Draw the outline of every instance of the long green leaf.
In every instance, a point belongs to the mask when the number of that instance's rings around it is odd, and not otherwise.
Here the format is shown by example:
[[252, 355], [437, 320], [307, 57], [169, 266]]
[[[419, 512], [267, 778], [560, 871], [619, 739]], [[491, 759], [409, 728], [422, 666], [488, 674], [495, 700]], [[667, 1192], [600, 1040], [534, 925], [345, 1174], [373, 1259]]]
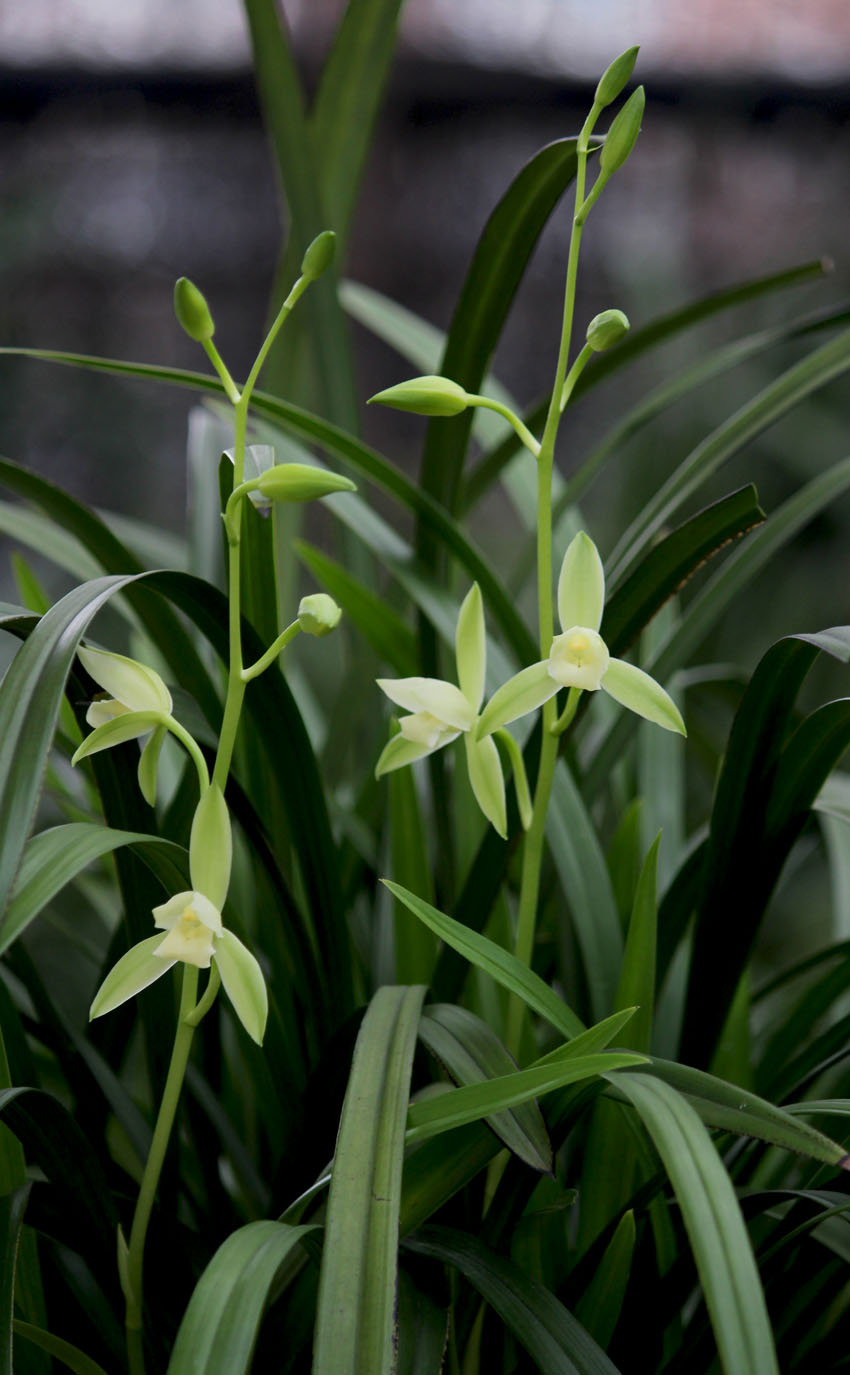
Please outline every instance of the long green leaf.
[[[445, 1067], [457, 1083], [464, 1084], [492, 1080], [516, 1070], [516, 1064], [502, 1043], [487, 1023], [467, 1009], [453, 1004], [433, 1004], [424, 1009], [419, 1028], [419, 1036], [428, 1049]], [[487, 1117], [488, 1124], [508, 1147], [532, 1168], [546, 1172], [552, 1169], [552, 1150], [540, 1110], [535, 1102], [527, 1102], [504, 1113]]]
[[429, 1227], [404, 1243], [405, 1249], [433, 1258], [458, 1269], [477, 1290], [528, 1352], [537, 1369], [545, 1375], [618, 1375], [617, 1369], [574, 1317], [551, 1293], [517, 1266], [471, 1235], [445, 1227]]
[[411, 1070], [424, 987], [396, 988], [388, 986], [378, 990], [370, 1004], [359, 1033], [341, 1118], [327, 1207], [312, 1368], [315, 1375], [390, 1375], [394, 1364], [394, 1322], [404, 1131]]
[[611, 582], [616, 583], [621, 579], [629, 563], [648, 543], [674, 510], [724, 463], [744, 446], [812, 393], [844, 373], [850, 366], [850, 331], [846, 331], [794, 365], [743, 406], [699, 445], [681, 464], [650, 500], [620, 539], [609, 561]]
[[99, 825], [77, 822], [52, 828], [33, 837], [26, 847], [12, 894], [0, 930], [0, 952], [6, 949], [60, 890], [92, 862], [122, 846], [148, 843], [177, 849], [168, 841], [141, 833], [120, 831]]
[[282, 1264], [303, 1239], [316, 1230], [313, 1226], [294, 1227], [276, 1221], [256, 1221], [238, 1229], [220, 1246], [206, 1268], [193, 1293], [180, 1326], [168, 1366], [168, 1375], [241, 1375], [249, 1370], [261, 1319], [276, 1276]]
[[417, 666], [414, 635], [409, 627], [384, 599], [374, 594], [357, 578], [324, 552], [302, 540], [295, 541], [295, 552], [317, 580], [342, 608], [344, 614], [364, 637], [381, 659], [400, 677], [414, 676]]
[[394, 882], [383, 880], [390, 892], [408, 907], [411, 912], [470, 962], [490, 975], [495, 981], [522, 998], [529, 1008], [537, 1012], [568, 1039], [584, 1031], [584, 1026], [563, 1000], [556, 995], [543, 980], [514, 956], [482, 935], [462, 925]]
[[724, 1370], [730, 1375], [779, 1375], [773, 1337], [750, 1241], [729, 1177], [694, 1109], [671, 1087], [642, 1073], [618, 1075], [615, 1084], [636, 1109], [660, 1155], [676, 1195], [694, 1255]]
[[659, 835], [650, 847], [639, 876], [629, 924], [616, 1002], [619, 1009], [636, 1006], [638, 1010], [624, 1030], [623, 1045], [639, 1051], [649, 1051], [653, 1022], [656, 958], [657, 923], [656, 881]]
[[103, 1368], [77, 1347], [52, 1333], [30, 1323], [16, 1319], [13, 1326], [15, 1336], [35, 1346], [60, 1362], [75, 1375], [107, 1375]]
[[563, 1087], [611, 1070], [633, 1067], [645, 1063], [645, 1057], [630, 1053], [604, 1052], [600, 1054], [550, 1060], [546, 1064], [468, 1085], [411, 1104], [408, 1115], [407, 1144], [426, 1139], [430, 1136], [502, 1111]]
[[28, 1181], [0, 1198], [0, 1375], [13, 1375], [13, 1322], [17, 1260], [22, 1223], [32, 1183]]

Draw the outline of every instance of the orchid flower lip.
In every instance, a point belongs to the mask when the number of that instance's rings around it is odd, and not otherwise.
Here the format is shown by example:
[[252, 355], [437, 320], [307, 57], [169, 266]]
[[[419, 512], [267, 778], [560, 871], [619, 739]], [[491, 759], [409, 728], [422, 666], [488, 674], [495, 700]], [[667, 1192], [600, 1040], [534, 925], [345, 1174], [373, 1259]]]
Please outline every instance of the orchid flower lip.
[[176, 895], [163, 904], [153, 909], [154, 925], [168, 933], [153, 953], [161, 959], [180, 960], [207, 969], [215, 952], [215, 938], [223, 936], [223, 928], [220, 911], [202, 894], [195, 891], [185, 891]]

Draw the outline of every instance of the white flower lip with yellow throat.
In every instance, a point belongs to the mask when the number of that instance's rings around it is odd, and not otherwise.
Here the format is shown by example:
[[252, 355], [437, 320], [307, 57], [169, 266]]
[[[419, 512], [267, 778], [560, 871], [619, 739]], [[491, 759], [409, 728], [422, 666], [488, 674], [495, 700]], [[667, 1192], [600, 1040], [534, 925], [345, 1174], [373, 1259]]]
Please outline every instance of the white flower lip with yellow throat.
[[562, 686], [592, 692], [601, 689], [626, 708], [664, 728], [685, 735], [686, 731], [680, 712], [667, 692], [648, 674], [628, 662], [612, 657], [599, 632], [606, 594], [603, 565], [593, 540], [583, 531], [575, 536], [564, 555], [558, 585], [558, 609], [562, 632], [553, 639], [548, 658], [526, 668], [500, 687], [482, 712], [477, 727], [479, 739], [546, 703]]

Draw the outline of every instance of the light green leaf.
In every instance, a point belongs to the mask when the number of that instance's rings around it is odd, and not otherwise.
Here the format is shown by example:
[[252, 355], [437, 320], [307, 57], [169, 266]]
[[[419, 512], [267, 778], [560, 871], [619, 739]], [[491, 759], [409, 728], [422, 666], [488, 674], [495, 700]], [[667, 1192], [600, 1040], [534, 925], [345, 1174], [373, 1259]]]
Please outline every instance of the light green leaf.
[[580, 531], [573, 539], [567, 549], [562, 562], [559, 578], [557, 599], [560, 621], [563, 631], [578, 625], [598, 631], [601, 624], [605, 598], [605, 580], [602, 562], [595, 544], [584, 531]]
[[600, 1054], [552, 1060], [543, 1065], [479, 1083], [472, 1084], [411, 1104], [408, 1113], [407, 1144], [412, 1143], [507, 1109], [565, 1086], [608, 1071], [646, 1064], [645, 1057], [628, 1053], [604, 1052]]
[[157, 934], [139, 943], [126, 952], [107, 975], [94, 998], [89, 1013], [90, 1020], [103, 1015], [113, 1010], [158, 979], [172, 966], [175, 961], [157, 957], [152, 953], [164, 940], [162, 931]]
[[676, 1195], [690, 1242], [726, 1375], [779, 1375], [770, 1323], [750, 1240], [731, 1182], [706, 1131], [693, 1108], [673, 1088], [644, 1074], [616, 1075], [615, 1086], [634, 1105], [660, 1155]]
[[445, 942], [511, 992], [522, 998], [529, 1008], [536, 1011], [568, 1039], [585, 1030], [583, 1023], [543, 980], [514, 956], [484, 936], [457, 922], [399, 885], [384, 879], [385, 886]]
[[462, 692], [475, 709], [479, 707], [484, 691], [486, 668], [486, 639], [483, 604], [479, 587], [475, 582], [461, 605], [456, 632], [456, 658], [459, 684]]
[[484, 814], [501, 837], [506, 839], [507, 831], [505, 787], [498, 749], [490, 737], [475, 742], [468, 733], [464, 737], [469, 778], [476, 800]]
[[275, 1221], [254, 1221], [232, 1233], [218, 1249], [196, 1285], [180, 1326], [166, 1375], [244, 1375], [250, 1368], [259, 1325], [272, 1287], [283, 1263], [304, 1238], [316, 1229], [312, 1226], [293, 1226]]
[[686, 735], [686, 730], [680, 712], [666, 691], [649, 675], [637, 667], [619, 659], [611, 659], [602, 681], [602, 688], [618, 702], [640, 716], [665, 728]]
[[558, 685], [548, 672], [548, 659], [534, 664], [522, 670], [497, 689], [481, 714], [476, 732], [479, 739], [537, 708], [557, 693]]
[[14, 1336], [30, 1343], [59, 1361], [76, 1375], [107, 1375], [102, 1367], [74, 1345], [39, 1327], [16, 1318], [13, 1323]]
[[312, 1367], [313, 1375], [389, 1375], [394, 1366], [394, 1320], [404, 1135], [411, 1070], [424, 987], [403, 988], [383, 986], [372, 998], [359, 1032], [341, 1116], [327, 1206]]
[[221, 976], [223, 986], [245, 1030], [257, 1044], [262, 1044], [268, 1013], [268, 994], [263, 974], [255, 957], [230, 930], [225, 929], [222, 935], [216, 938], [214, 960]]
[[197, 806], [192, 823], [189, 849], [192, 889], [204, 894], [219, 911], [223, 908], [229, 887], [232, 858], [232, 836], [229, 812], [220, 787], [214, 781], [204, 793]]

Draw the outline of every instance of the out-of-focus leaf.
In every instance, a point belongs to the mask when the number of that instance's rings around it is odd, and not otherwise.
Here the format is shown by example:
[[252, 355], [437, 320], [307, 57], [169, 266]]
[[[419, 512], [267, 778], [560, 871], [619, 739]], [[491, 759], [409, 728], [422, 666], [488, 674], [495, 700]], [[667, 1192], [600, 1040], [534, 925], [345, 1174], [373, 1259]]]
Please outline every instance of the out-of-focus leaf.
[[35, 1346], [57, 1360], [76, 1375], [107, 1375], [102, 1367], [74, 1345], [37, 1326], [15, 1318], [13, 1326], [15, 1336]]
[[410, 628], [385, 601], [371, 592], [344, 567], [314, 546], [300, 540], [294, 545], [298, 556], [324, 588], [340, 605], [344, 614], [364, 637], [383, 661], [400, 677], [414, 676], [417, 668], [414, 634]]
[[530, 1355], [537, 1369], [545, 1375], [618, 1375], [617, 1369], [571, 1313], [545, 1288], [515, 1265], [471, 1235], [444, 1227], [430, 1227], [404, 1242], [405, 1249], [436, 1259], [457, 1269], [470, 1281]]
[[635, 1247], [636, 1231], [634, 1212], [629, 1209], [622, 1217], [603, 1255], [591, 1282], [576, 1306], [576, 1317], [602, 1348], [607, 1348], [617, 1324], [626, 1294]]
[[13, 1375], [13, 1323], [17, 1258], [22, 1224], [32, 1182], [28, 1182], [0, 1196], [0, 1375]]
[[618, 1008], [638, 1007], [623, 1033], [622, 1045], [644, 1053], [649, 1050], [653, 1021], [657, 931], [656, 876], [659, 836], [654, 841], [645, 859], [638, 881], [628, 929], [616, 1001]]

